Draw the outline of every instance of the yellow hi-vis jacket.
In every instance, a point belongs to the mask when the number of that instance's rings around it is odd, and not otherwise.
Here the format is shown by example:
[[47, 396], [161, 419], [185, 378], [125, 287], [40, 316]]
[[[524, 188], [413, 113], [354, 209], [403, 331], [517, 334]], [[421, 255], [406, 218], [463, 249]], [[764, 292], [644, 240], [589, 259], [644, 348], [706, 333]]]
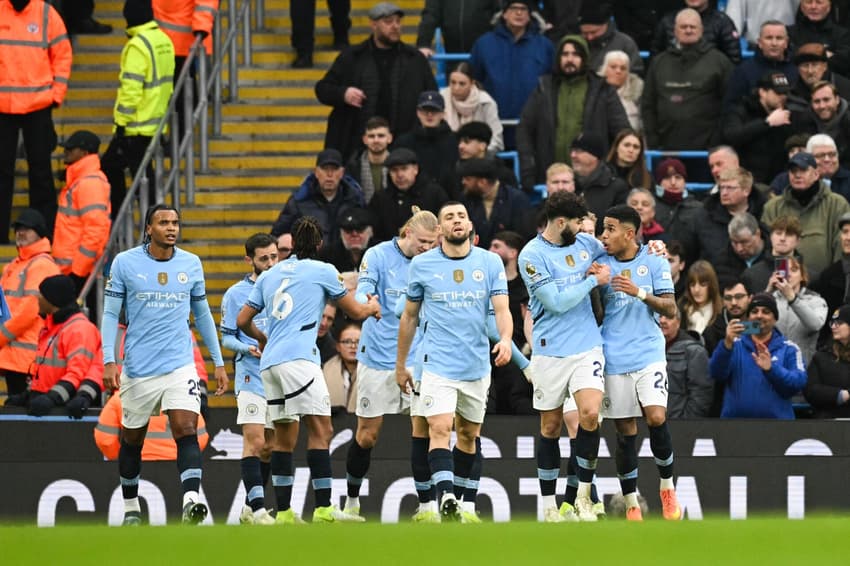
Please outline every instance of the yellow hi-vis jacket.
[[159, 122], [166, 112], [173, 90], [173, 78], [175, 65], [173, 44], [167, 35], [161, 30], [155, 20], [127, 29], [127, 33], [130, 37], [121, 54], [120, 84], [114, 109], [114, 122], [116, 126], [124, 126], [126, 135], [153, 136]]

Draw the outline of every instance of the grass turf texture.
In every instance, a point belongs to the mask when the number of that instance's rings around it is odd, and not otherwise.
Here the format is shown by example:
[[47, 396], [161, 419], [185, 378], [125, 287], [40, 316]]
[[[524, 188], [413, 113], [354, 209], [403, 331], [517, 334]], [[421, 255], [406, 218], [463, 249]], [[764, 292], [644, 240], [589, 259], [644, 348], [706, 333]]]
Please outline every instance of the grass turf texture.
[[847, 517], [818, 517], [795, 521], [782, 518], [753, 518], [742, 521], [715, 519], [670, 523], [655, 519], [639, 524], [611, 520], [593, 524], [541, 524], [530, 521], [478, 525], [354, 524], [252, 527], [243, 526], [122, 528], [98, 526], [61, 526], [50, 528], [0, 526], [0, 543], [3, 564], [111, 564], [244, 564], [255, 563], [377, 565], [396, 563], [441, 565], [452, 564], [532, 564], [543, 559], [555, 564], [576, 560], [593, 564], [813, 564], [847, 564], [846, 541], [848, 522]]

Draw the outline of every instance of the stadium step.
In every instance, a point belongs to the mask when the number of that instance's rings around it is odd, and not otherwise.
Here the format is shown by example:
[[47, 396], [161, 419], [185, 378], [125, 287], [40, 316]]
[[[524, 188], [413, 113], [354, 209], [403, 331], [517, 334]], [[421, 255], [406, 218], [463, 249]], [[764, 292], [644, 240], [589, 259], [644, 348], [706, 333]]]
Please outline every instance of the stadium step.
[[[187, 206], [181, 197], [184, 248], [199, 255], [204, 262], [209, 300], [218, 324], [221, 297], [226, 289], [245, 275], [244, 240], [253, 233], [268, 231], [290, 195], [314, 166], [316, 153], [322, 149], [327, 117], [331, 109], [315, 101], [314, 85], [339, 54], [330, 48], [333, 40], [326, 3], [317, 2], [315, 65], [313, 69], [290, 69], [294, 53], [290, 45], [289, 0], [265, 0], [265, 29], [252, 33], [252, 66], [244, 66], [241, 33], [238, 39], [238, 98], [222, 106], [222, 136], [210, 140], [210, 170], [202, 172], [196, 159], [196, 189], [194, 206]], [[101, 152], [105, 150], [112, 135], [112, 114], [119, 73], [120, 53], [126, 41], [122, 12], [124, 0], [97, 0], [95, 18], [114, 27], [113, 33], [102, 36], [79, 36], [74, 39], [74, 63], [67, 98], [62, 107], [54, 111], [54, 121], [60, 142], [79, 129], [91, 130], [102, 138]], [[350, 41], [354, 44], [367, 38], [370, 31], [367, 13], [376, 0], [352, 0]], [[403, 41], [413, 43], [424, 0], [395, 0], [405, 12]], [[16, 165], [16, 191], [13, 198], [13, 219], [28, 204], [26, 162], [19, 159]], [[0, 261], [7, 262], [16, 256], [15, 246], [0, 246]], [[231, 394], [223, 398], [210, 398], [212, 405], [236, 405]], [[54, 153], [54, 168], [62, 168], [61, 148]], [[224, 93], [228, 98], [228, 76], [225, 70]], [[227, 21], [227, 2], [221, 4]], [[201, 348], [209, 361], [206, 346]], [[208, 370], [212, 376], [212, 364], [208, 362]]]

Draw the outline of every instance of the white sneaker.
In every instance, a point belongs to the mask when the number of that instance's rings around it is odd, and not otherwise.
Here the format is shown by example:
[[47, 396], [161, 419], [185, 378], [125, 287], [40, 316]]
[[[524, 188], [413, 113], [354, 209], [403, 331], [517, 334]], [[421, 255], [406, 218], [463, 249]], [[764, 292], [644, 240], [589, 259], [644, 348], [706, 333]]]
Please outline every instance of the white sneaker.
[[264, 508], [255, 513], [252, 513], [253, 523], [255, 525], [274, 525], [276, 521], [274, 517], [271, 515], [267, 509]]
[[585, 496], [586, 497], [576, 497], [575, 504], [575, 510], [580, 521], [585, 522], [596, 522], [598, 518], [593, 508], [593, 504], [590, 498]]
[[245, 525], [249, 525], [254, 524], [254, 516], [253, 511], [251, 507], [247, 505], [243, 505], [239, 518], [239, 523]]
[[549, 507], [544, 510], [544, 523], [553, 523], [568, 522], [561, 514], [559, 509], [555, 507]]
[[579, 522], [579, 518], [577, 514], [574, 506], [565, 501], [562, 504], [559, 510], [559, 513], [564, 520], [564, 522]]
[[460, 504], [452, 493], [444, 493], [441, 499], [439, 510], [441, 517], [449, 521], [461, 521], [461, 511]]
[[348, 522], [365, 522], [365, 518], [358, 515], [351, 514], [339, 509], [336, 505], [316, 508], [313, 515], [313, 523]]

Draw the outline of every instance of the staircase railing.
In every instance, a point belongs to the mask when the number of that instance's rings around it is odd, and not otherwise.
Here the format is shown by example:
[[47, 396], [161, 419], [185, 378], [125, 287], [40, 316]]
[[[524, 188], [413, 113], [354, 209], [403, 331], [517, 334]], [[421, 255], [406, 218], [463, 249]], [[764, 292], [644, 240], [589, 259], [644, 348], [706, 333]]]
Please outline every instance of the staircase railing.
[[[116, 254], [141, 242], [145, 227], [144, 214], [150, 204], [149, 191], [150, 181], [154, 182], [156, 203], [164, 202], [170, 193], [172, 206], [179, 210], [181, 205], [181, 192], [185, 190], [185, 204], [192, 205], [195, 199], [195, 158], [198, 157], [201, 172], [209, 172], [209, 127], [210, 97], [212, 104], [212, 136], [221, 136], [222, 104], [224, 100], [231, 102], [238, 100], [238, 35], [242, 35], [243, 65], [251, 65], [252, 55], [251, 0], [227, 0], [227, 26], [224, 30], [221, 9], [216, 15], [213, 36], [213, 59], [210, 70], [201, 37], [196, 37], [175, 84], [174, 92], [183, 96], [172, 96], [165, 114], [160, 121], [118, 212], [114, 215], [115, 219], [105, 251], [98, 260], [80, 292], [78, 302], [85, 306], [88, 293], [96, 291], [98, 313], [103, 311], [104, 269]], [[170, 168], [166, 171], [163, 139], [167, 127], [171, 127]], [[227, 59], [228, 81], [228, 96], [224, 98], [222, 84], [226, 57]], [[195, 81], [191, 79], [191, 69], [196, 64], [198, 92], [195, 97]], [[154, 180], [147, 178], [147, 167], [154, 163]], [[179, 124], [178, 103], [183, 105], [183, 125]], [[260, 6], [264, 0], [255, 0]], [[195, 125], [198, 129], [196, 142]]]

